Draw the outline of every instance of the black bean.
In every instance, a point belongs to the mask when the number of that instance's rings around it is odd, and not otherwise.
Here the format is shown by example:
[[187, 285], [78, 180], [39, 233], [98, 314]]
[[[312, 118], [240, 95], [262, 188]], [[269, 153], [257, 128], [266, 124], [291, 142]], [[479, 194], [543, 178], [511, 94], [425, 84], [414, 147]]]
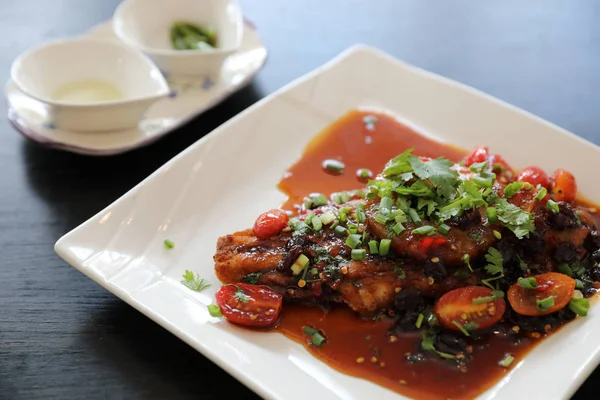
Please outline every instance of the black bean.
[[448, 276], [448, 274], [445, 268], [440, 261], [435, 262], [428, 260], [423, 267], [423, 271], [426, 276], [433, 278], [435, 282], [440, 282]]
[[309, 246], [310, 242], [309, 238], [305, 235], [301, 234], [301, 235], [292, 236], [292, 238], [286, 243], [285, 248], [285, 253], [283, 257], [280, 261], [277, 266], [277, 271], [289, 271], [292, 265], [304, 251], [307, 246]]
[[559, 202], [559, 212], [555, 214], [551, 214], [548, 222], [550, 227], [559, 230], [564, 230], [576, 227], [580, 225], [579, 219], [576, 215], [575, 212], [570, 204], [563, 202]]
[[464, 339], [456, 334], [449, 332], [439, 332], [435, 337], [434, 346], [437, 351], [450, 354], [456, 355], [460, 353], [465, 353], [467, 344]]

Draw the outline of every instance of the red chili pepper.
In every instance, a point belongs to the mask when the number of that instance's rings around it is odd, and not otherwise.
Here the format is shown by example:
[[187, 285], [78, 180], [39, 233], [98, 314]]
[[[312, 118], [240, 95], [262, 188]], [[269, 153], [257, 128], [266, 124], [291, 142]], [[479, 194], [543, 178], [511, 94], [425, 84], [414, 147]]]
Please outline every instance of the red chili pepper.
[[420, 240], [417, 245], [419, 250], [424, 253], [429, 253], [431, 250], [449, 243], [448, 240], [442, 237], [425, 237]]

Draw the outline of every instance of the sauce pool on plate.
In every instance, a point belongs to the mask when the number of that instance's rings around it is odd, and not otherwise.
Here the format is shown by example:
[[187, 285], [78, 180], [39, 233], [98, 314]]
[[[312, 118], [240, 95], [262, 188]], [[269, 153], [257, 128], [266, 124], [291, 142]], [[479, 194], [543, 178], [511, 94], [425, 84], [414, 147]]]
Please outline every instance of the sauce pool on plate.
[[[287, 303], [274, 330], [304, 345], [314, 355], [332, 367], [346, 374], [366, 379], [407, 396], [420, 399], [471, 399], [490, 388], [514, 367], [545, 335], [537, 333], [517, 334], [519, 328], [507, 326], [504, 332], [499, 331], [478, 339], [465, 338], [472, 360], [468, 365], [459, 366], [441, 359], [423, 357], [418, 347], [422, 337], [416, 332], [390, 334], [392, 318], [363, 319], [345, 307], [333, 306], [330, 310]], [[387, 161], [409, 148], [414, 148], [414, 154], [436, 158], [442, 156], [454, 161], [462, 159], [466, 152], [456, 147], [438, 142], [420, 134], [387, 115], [363, 111], [352, 111], [323, 131], [312, 140], [299, 160], [291, 166], [279, 184], [279, 188], [289, 196], [282, 208], [294, 211], [293, 205], [301, 203], [303, 198], [313, 192], [330, 193], [364, 187], [369, 179], [381, 171]], [[303, 331], [307, 325], [325, 334], [326, 344], [320, 347], [310, 346], [310, 339]], [[509, 355], [515, 358], [505, 367], [500, 365]], [[510, 336], [505, 331], [514, 329]]]

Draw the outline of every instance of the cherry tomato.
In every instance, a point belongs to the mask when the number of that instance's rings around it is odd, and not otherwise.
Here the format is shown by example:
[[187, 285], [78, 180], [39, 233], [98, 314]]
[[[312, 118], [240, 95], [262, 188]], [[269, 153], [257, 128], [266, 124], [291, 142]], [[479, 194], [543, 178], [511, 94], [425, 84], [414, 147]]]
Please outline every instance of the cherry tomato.
[[[519, 314], [527, 316], [537, 316], [549, 314], [557, 311], [565, 307], [570, 301], [573, 295], [575, 288], [575, 280], [563, 274], [552, 272], [534, 276], [537, 282], [537, 288], [533, 289], [525, 289], [517, 283], [513, 284], [509, 289], [507, 295], [508, 300], [513, 309]], [[542, 300], [554, 296], [554, 304], [543, 311], [538, 310], [536, 304], [536, 300]]]
[[516, 181], [527, 182], [535, 186], [540, 185], [548, 189], [550, 185], [549, 179], [547, 174], [541, 169], [537, 167], [527, 167], [520, 172]]
[[[491, 167], [494, 172], [504, 173], [509, 175], [512, 174], [513, 169], [512, 168], [501, 156], [497, 155], [491, 155], [488, 161], [489, 166]], [[498, 165], [502, 167], [503, 171], [498, 171]]]
[[487, 147], [477, 147], [466, 157], [464, 161], [466, 166], [471, 166], [472, 164], [487, 161], [490, 155], [489, 156], [489, 151]]
[[249, 326], [262, 327], [271, 325], [278, 319], [282, 306], [282, 295], [265, 286], [253, 285], [242, 283], [223, 285], [216, 294], [216, 302], [225, 318], [229, 321], [240, 325]]
[[[506, 308], [506, 302], [501, 298], [493, 298], [493, 291], [489, 288], [478, 286], [469, 286], [449, 291], [439, 298], [434, 307], [434, 311], [439, 321], [444, 327], [455, 330], [459, 330], [456, 324], [464, 326], [471, 323], [472, 327], [470, 330], [487, 328], [493, 325], [502, 319]], [[480, 299], [485, 300], [487, 297], [488, 301], [473, 304], [474, 299]]]
[[571, 173], [567, 171], [562, 169], [557, 169], [554, 174], [551, 191], [556, 201], [561, 201], [570, 202], [574, 200], [576, 196], [577, 192], [577, 184], [575, 178]]
[[261, 214], [256, 220], [253, 229], [255, 235], [261, 239], [266, 239], [278, 233], [288, 225], [289, 218], [286, 212], [280, 209], [273, 209]]

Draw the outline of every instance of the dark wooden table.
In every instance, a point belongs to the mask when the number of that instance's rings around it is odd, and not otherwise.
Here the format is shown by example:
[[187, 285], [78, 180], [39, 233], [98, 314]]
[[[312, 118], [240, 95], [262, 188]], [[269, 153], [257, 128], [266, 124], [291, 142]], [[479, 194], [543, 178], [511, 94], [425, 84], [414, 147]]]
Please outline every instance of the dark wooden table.
[[[195, 351], [59, 259], [52, 248], [58, 238], [96, 213], [182, 150], [232, 116], [283, 85], [322, 64], [352, 44], [361, 42], [380, 48], [408, 62], [475, 87], [525, 109], [594, 142], [600, 143], [600, 23], [600, 4], [595, 0], [564, 2], [550, 0], [456, 1], [348, 0], [258, 1], [242, 0], [246, 15], [255, 22], [270, 51], [268, 62], [254, 83], [212, 110], [150, 147], [114, 157], [92, 158], [46, 149], [19, 136], [6, 121], [6, 105], [0, 112], [2, 120], [0, 154], [0, 240], [3, 249], [0, 261], [0, 399], [112, 399], [257, 398], [254, 394]], [[6, 81], [12, 60], [24, 50], [43, 41], [75, 35], [111, 17], [118, 0], [5, 0], [0, 9], [0, 30], [3, 38], [0, 77]], [[600, 390], [600, 370], [596, 370], [573, 398], [593, 399]]]

